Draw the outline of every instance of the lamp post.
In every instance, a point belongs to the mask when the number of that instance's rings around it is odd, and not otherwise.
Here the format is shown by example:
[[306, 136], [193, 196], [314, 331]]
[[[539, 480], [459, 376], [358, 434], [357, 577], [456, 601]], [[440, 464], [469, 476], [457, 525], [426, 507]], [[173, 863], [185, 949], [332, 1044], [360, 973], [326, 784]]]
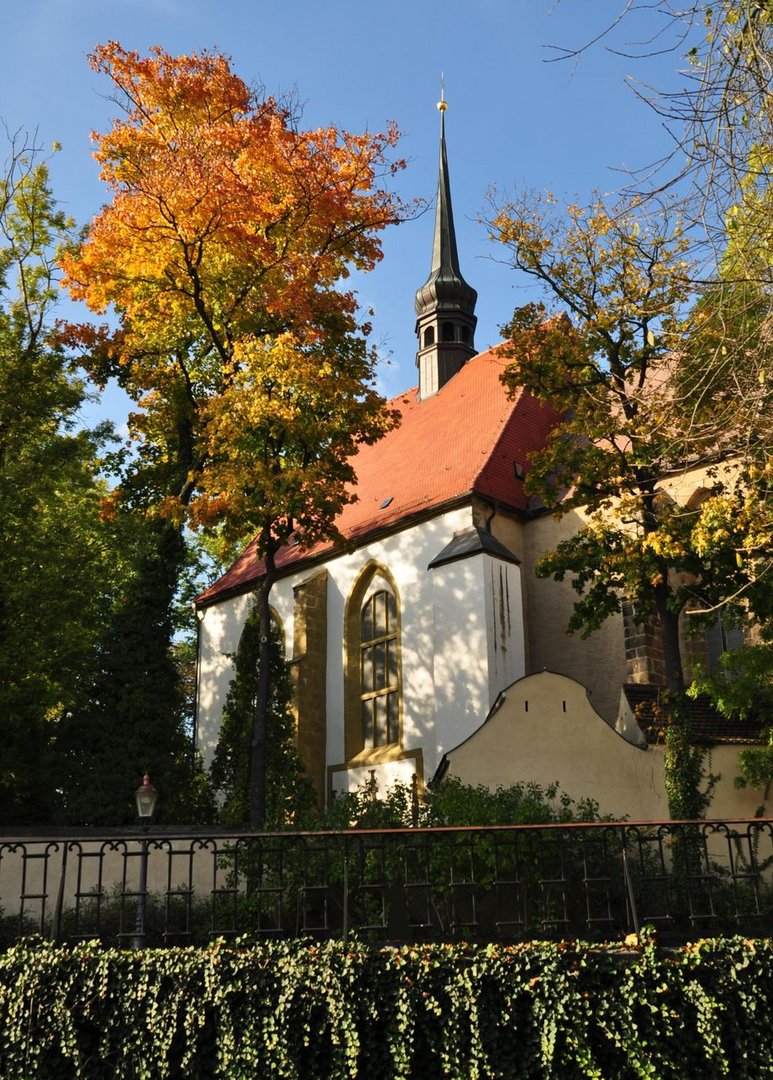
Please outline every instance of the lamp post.
[[143, 830], [141, 843], [139, 881], [134, 933], [132, 940], [132, 948], [142, 948], [144, 944], [145, 932], [145, 916], [147, 885], [148, 847], [147, 832], [150, 826], [155, 809], [158, 793], [152, 784], [149, 775], [145, 773], [142, 783], [135, 793], [136, 806], [139, 823]]

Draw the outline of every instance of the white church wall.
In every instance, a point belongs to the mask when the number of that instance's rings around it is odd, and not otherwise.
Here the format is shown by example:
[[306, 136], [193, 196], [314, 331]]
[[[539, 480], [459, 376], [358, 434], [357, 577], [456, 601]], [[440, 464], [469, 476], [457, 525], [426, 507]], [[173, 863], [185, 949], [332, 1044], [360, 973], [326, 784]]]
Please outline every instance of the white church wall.
[[433, 670], [432, 586], [427, 566], [457, 530], [470, 526], [470, 508], [466, 506], [373, 542], [328, 562], [328, 678], [327, 715], [328, 763], [344, 762], [344, 618], [346, 602], [363, 571], [373, 563], [386, 569], [396, 590], [400, 609], [403, 747], [407, 750], [421, 748], [428, 768], [432, 770], [437, 759]]
[[[442, 598], [438, 592], [437, 570], [428, 572], [428, 565], [456, 533], [472, 525], [472, 507], [466, 505], [338, 556], [325, 563], [328, 572], [327, 699], [327, 763], [337, 765], [345, 761], [344, 684], [344, 619], [346, 603], [362, 572], [374, 564], [387, 570], [400, 604], [403, 738], [404, 750], [421, 749], [427, 776], [432, 774], [444, 750], [469, 734], [486, 714], [504, 673], [501, 656], [497, 661], [497, 675], [490, 686], [485, 593], [489, 591], [488, 609], [493, 612], [496, 574], [490, 571], [487, 585], [482, 565], [498, 561], [479, 555], [449, 567], [477, 562], [476, 567], [447, 572], [448, 587]], [[207, 765], [211, 760], [217, 740], [222, 710], [234, 668], [228, 653], [235, 653], [253, 595], [247, 594], [212, 605], [203, 611], [199, 686], [198, 744]], [[294, 587], [319, 570], [319, 566], [280, 578], [272, 589], [271, 604], [284, 625], [287, 658], [292, 659]], [[511, 604], [520, 603], [520, 590], [509, 573], [506, 580]], [[522, 625], [522, 615], [512, 607], [511, 626]], [[516, 663], [522, 663], [522, 630], [520, 648], [515, 634]]]
[[488, 710], [488, 656], [484, 567], [483, 556], [479, 554], [431, 569], [434, 648], [435, 740], [435, 755], [427, 761], [428, 771], [432, 771], [443, 752], [460, 741], [475, 729]]
[[377, 784], [377, 791], [382, 794], [399, 783], [410, 790], [416, 770], [416, 760], [412, 758], [379, 763], [374, 765], [358, 766], [333, 771], [331, 777], [331, 787], [334, 794], [353, 792], [369, 783], [374, 778]]
[[479, 553], [432, 569], [434, 626], [434, 685], [436, 709], [436, 762], [449, 749], [475, 730], [502, 689], [524, 674], [524, 640], [519, 567], [483, 553]]
[[245, 621], [248, 615], [252, 598], [251, 593], [228, 599], [199, 611], [199, 652], [197, 682], [197, 721], [196, 744], [206, 768], [210, 765], [217, 745], [223, 708], [234, 671], [233, 657], [237, 651]]
[[521, 571], [519, 566], [485, 555], [484, 560], [486, 619], [488, 630], [488, 697], [487, 712], [500, 692], [525, 674], [524, 616], [521, 583]]

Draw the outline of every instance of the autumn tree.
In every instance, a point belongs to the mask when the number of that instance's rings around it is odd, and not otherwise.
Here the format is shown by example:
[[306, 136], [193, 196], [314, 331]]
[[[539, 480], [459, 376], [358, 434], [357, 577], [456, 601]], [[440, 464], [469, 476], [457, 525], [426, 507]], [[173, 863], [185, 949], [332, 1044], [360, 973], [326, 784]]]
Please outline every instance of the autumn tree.
[[529, 489], [560, 516], [578, 510], [586, 524], [541, 559], [537, 573], [562, 580], [568, 575], [578, 596], [569, 627], [588, 635], [629, 600], [637, 620], [657, 623], [662, 636], [666, 686], [671, 696], [671, 713], [666, 734], [671, 813], [680, 817], [698, 816], [700, 766], [690, 744], [683, 701], [685, 688], [678, 617], [690, 602], [706, 605], [735, 578], [735, 553], [725, 545], [710, 553], [700, 548], [701, 531], [707, 520], [701, 508], [681, 506], [669, 493], [669, 482], [688, 466], [709, 468], [715, 496], [734, 492], [734, 476], [723, 472], [723, 457], [711, 439], [685, 438], [683, 389], [674, 373], [674, 358], [689, 335], [687, 308], [693, 294], [692, 267], [687, 256], [688, 240], [666, 214], [658, 221], [629, 209], [610, 210], [599, 200], [587, 210], [571, 205], [563, 216], [552, 201], [529, 199], [501, 207], [491, 221], [493, 236], [506, 246], [514, 266], [540, 284], [547, 301], [522, 306], [505, 329], [511, 342], [501, 350], [508, 362], [503, 381], [512, 392], [522, 385], [540, 399], [552, 402], [565, 417], [544, 448], [530, 459]]
[[81, 249], [62, 262], [71, 294], [101, 313], [109, 307], [118, 315], [118, 329], [83, 327], [73, 330], [97, 379], [115, 374], [138, 405], [129, 422], [140, 463], [154, 483], [154, 510], [170, 521], [205, 528], [219, 524], [234, 538], [253, 531], [265, 571], [259, 589], [261, 681], [257, 693], [251, 752], [252, 822], [260, 825], [265, 813], [266, 716], [269, 697], [269, 595], [275, 576], [275, 552], [292, 537], [303, 545], [331, 532], [336, 515], [349, 499], [353, 470], [347, 462], [360, 443], [376, 440], [394, 421], [373, 387], [374, 354], [366, 343], [367, 327], [359, 322], [356, 295], [340, 286], [352, 269], [369, 270], [380, 257], [379, 230], [401, 218], [405, 208], [381, 184], [401, 163], [388, 161], [397, 133], [354, 135], [331, 128], [302, 131], [279, 102], [254, 95], [217, 52], [174, 57], [155, 47], [146, 58], [110, 42], [91, 57], [93, 67], [111, 79], [123, 112], [109, 132], [97, 136], [97, 156], [111, 199], [93, 221]]

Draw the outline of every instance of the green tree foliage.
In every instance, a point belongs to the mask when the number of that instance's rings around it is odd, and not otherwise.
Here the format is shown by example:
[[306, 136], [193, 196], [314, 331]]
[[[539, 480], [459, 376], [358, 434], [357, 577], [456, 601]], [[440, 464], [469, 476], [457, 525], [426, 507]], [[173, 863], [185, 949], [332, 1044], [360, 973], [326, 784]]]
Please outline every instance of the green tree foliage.
[[49, 185], [47, 167], [32, 144], [12, 139], [0, 185], [0, 555], [3, 567], [0, 582], [0, 818], [4, 824], [50, 821], [59, 812], [58, 773], [54, 744], [61, 716], [82, 697], [82, 684], [106, 611], [106, 598], [113, 575], [108, 530], [99, 514], [104, 487], [97, 477], [104, 433], [79, 430], [78, 413], [85, 400], [85, 389], [52, 336], [51, 317], [57, 290], [55, 267], [59, 252], [71, 241], [71, 223], [56, 206]]
[[[210, 772], [213, 794], [219, 802], [218, 819], [225, 825], [236, 827], [249, 826], [251, 809], [250, 780], [252, 734], [258, 684], [260, 619], [254, 607], [245, 623], [234, 663], [235, 671], [224, 708], [219, 738]], [[267, 727], [266, 762], [267, 798], [265, 824], [270, 829], [308, 826], [312, 823], [315, 804], [314, 793], [294, 743], [294, 719], [291, 709], [292, 689], [279, 630], [272, 621], [270, 646], [271, 686]]]
[[671, 20], [680, 40], [692, 39], [680, 89], [656, 95], [655, 106], [666, 119], [675, 137], [674, 174], [685, 189], [684, 204], [700, 227], [696, 236], [712, 251], [707, 266], [709, 280], [716, 263], [723, 263], [726, 279], [771, 284], [771, 251], [773, 239], [770, 186], [773, 145], [773, 99], [771, 95], [771, 61], [773, 57], [773, 10], [768, 0], [698, 0], [684, 5], [658, 0], [661, 13]]
[[72, 223], [57, 209], [49, 185], [47, 168], [32, 145], [13, 139], [0, 185], [0, 550], [4, 568], [0, 586], [0, 819], [3, 824], [118, 824], [133, 820], [132, 794], [149, 768], [163, 795], [160, 807], [165, 820], [191, 821], [200, 794], [172, 642], [173, 599], [185, 556], [179, 530], [147, 519], [139, 505], [141, 487], [138, 483], [133, 505], [123, 500], [119, 513], [101, 473], [107, 462], [118, 459], [108, 446], [109, 430], [83, 431], [78, 418], [87, 393], [52, 326], [58, 288], [56, 264], [72, 241]]
[[[762, 643], [738, 668], [747, 673], [730, 692], [720, 679], [700, 675], [695, 687], [709, 692], [721, 709], [765, 707], [757, 684], [773, 638], [773, 518], [771, 496], [771, 340], [771, 188], [773, 97], [770, 86], [773, 9], [767, 0], [721, 0], [717, 3], [656, 1], [647, 7], [649, 33], [639, 47], [628, 39], [625, 50], [645, 61], [654, 51], [687, 52], [687, 67], [678, 74], [676, 87], [639, 91], [663, 117], [673, 139], [673, 152], [657, 167], [633, 176], [628, 201], [611, 211], [599, 203], [587, 210], [570, 207], [564, 219], [530, 199], [500, 208], [492, 223], [495, 236], [509, 246], [515, 267], [538, 281], [554, 306], [529, 305], [517, 312], [507, 330], [513, 341], [506, 380], [512, 391], [520, 384], [557, 405], [566, 422], [533, 464], [530, 488], [560, 514], [587, 508], [587, 524], [542, 561], [541, 573], [570, 576], [579, 596], [570, 627], [589, 633], [629, 599], [638, 618], [654, 618], [662, 629], [670, 703], [666, 739], [667, 784], [672, 815], [691, 816], [700, 804], [700, 762], [689, 746], [678, 630], [679, 614], [690, 605], [696, 631], [730, 604], [729, 616], [761, 627]], [[706, 486], [698, 506], [681, 507], [669, 496], [667, 480], [687, 467], [705, 467]], [[662, 212], [662, 194], [670, 189], [686, 226], [669, 227]], [[593, 42], [610, 38], [637, 6], [626, 4], [611, 26], [593, 34]], [[569, 314], [570, 323], [554, 318], [559, 310]], [[589, 45], [563, 52], [576, 57]]]
[[[631, 177], [630, 188], [638, 196], [659, 198], [666, 189], [679, 198], [685, 219], [696, 226], [693, 240], [705, 253], [706, 280], [713, 281], [716, 265], [726, 256], [728, 231], [737, 228], [734, 244], [735, 278], [770, 281], [770, 263], [756, 258], [761, 245], [770, 248], [772, 231], [770, 209], [771, 124], [771, 57], [773, 53], [773, 11], [768, 0], [656, 0], [644, 5], [620, 1], [620, 10], [607, 26], [592, 23], [589, 43], [556, 49], [556, 58], [573, 60], [602, 41], [615, 52], [623, 52], [635, 65], [628, 81], [638, 98], [654, 108], [672, 142], [657, 162], [641, 162]], [[669, 54], [674, 58], [675, 74], [658, 85], [647, 69], [651, 59]]]
[[674, 135], [671, 173], [656, 172], [655, 186], [675, 182], [686, 217], [695, 224], [691, 238], [701, 255], [699, 296], [681, 355], [685, 447], [713, 439], [718, 453], [738, 462], [736, 484], [713, 489], [701, 507], [702, 523], [696, 546], [706, 562], [727, 561], [731, 571], [708, 607], [723, 609], [723, 617], [757, 625], [761, 640], [742, 657], [727, 657], [734, 670], [732, 687], [724, 676], [699, 675], [695, 686], [710, 694], [721, 711], [770, 713], [770, 643], [773, 639], [773, 506], [771, 498], [771, 463], [773, 456], [773, 385], [771, 381], [773, 332], [773, 190], [771, 183], [773, 168], [773, 8], [767, 0], [700, 0], [684, 5], [658, 0], [651, 12], [672, 35], [673, 49], [682, 50], [690, 43], [680, 88], [653, 92], [651, 101]]
[[81, 825], [120, 825], [136, 821], [133, 794], [147, 771], [160, 794], [156, 818], [163, 822], [190, 824], [208, 813], [202, 776], [194, 756], [190, 730], [186, 726], [185, 698], [173, 640], [172, 614], [185, 551], [180, 531], [173, 525], [126, 517], [122, 522], [124, 544], [130, 528], [132, 547], [131, 562], [102, 627], [92, 675], [81, 706], [70, 711], [60, 725], [57, 749], [60, 758], [64, 821]]
[[761, 629], [765, 639], [735, 652], [725, 653], [720, 659], [722, 668], [717, 672], [698, 670], [691, 692], [708, 694], [720, 712], [726, 716], [752, 714], [762, 719], [765, 725], [761, 733], [762, 746], [749, 746], [738, 754], [738, 772], [735, 781], [737, 787], [751, 787], [763, 793], [763, 801], [767, 800], [773, 776], [773, 680], [773, 643], [771, 639], [771, 624], [769, 620]]
[[773, 727], [769, 726], [762, 733], [766, 741], [763, 746], [746, 748], [740, 752], [738, 762], [740, 775], [736, 779], [736, 786], [741, 787], [749, 786], [763, 791], [767, 800], [773, 778]]

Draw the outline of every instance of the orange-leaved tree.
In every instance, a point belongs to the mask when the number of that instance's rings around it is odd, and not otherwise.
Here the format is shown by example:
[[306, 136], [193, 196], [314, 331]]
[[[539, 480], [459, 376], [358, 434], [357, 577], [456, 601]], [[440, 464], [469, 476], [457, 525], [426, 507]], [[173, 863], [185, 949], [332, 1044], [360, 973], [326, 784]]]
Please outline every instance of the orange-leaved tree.
[[118, 316], [118, 328], [70, 327], [71, 336], [86, 352], [85, 364], [98, 382], [114, 375], [138, 405], [129, 422], [138, 446], [137, 466], [153, 507], [178, 524], [186, 519], [197, 527], [219, 526], [232, 539], [254, 532], [265, 569], [257, 599], [261, 621], [260, 681], [252, 742], [251, 817], [257, 826], [264, 818], [266, 721], [269, 689], [269, 595], [275, 576], [275, 552], [293, 536], [303, 545], [334, 533], [334, 518], [352, 495], [350, 459], [359, 443], [373, 443], [396, 421], [373, 386], [375, 357], [353, 293], [340, 286], [352, 269], [370, 270], [381, 257], [379, 231], [404, 217], [408, 209], [384, 184], [404, 163], [390, 159], [398, 133], [352, 135], [334, 128], [300, 131], [286, 107], [252, 92], [217, 51], [174, 57], [157, 47], [144, 57], [113, 42], [96, 49], [90, 63], [112, 80], [122, 112], [109, 132], [96, 136], [96, 157], [112, 198], [92, 222], [81, 248], [62, 262], [70, 294], [100, 314], [111, 308]]

